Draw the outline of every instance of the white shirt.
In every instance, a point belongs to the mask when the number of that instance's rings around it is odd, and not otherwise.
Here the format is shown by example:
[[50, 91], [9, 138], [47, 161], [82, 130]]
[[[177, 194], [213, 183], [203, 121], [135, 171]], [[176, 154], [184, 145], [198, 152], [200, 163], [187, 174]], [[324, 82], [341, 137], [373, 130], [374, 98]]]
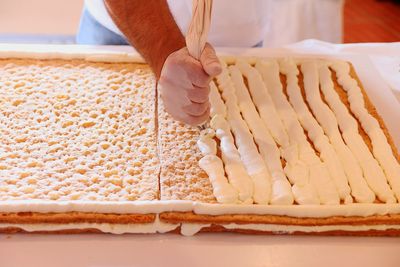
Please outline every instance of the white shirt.
[[[342, 36], [342, 10], [344, 0], [214, 0], [213, 5], [210, 33], [208, 39], [213, 46], [224, 47], [252, 47], [264, 40], [264, 46], [279, 46], [309, 38], [319, 39], [330, 42], [341, 42]], [[171, 11], [182, 33], [186, 34], [191, 18], [192, 0], [167, 0]], [[102, 25], [117, 34], [122, 35], [107, 13], [103, 0], [85, 0], [85, 5], [90, 14]]]

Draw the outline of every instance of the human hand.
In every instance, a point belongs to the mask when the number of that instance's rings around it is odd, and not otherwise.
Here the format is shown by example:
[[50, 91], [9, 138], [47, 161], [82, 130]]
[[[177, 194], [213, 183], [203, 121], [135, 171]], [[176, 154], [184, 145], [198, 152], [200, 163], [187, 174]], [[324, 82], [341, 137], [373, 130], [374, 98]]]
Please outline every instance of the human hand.
[[202, 53], [199, 61], [192, 57], [189, 53], [186, 47], [172, 53], [166, 59], [162, 69], [159, 81], [161, 97], [164, 103], [166, 111], [175, 119], [191, 125], [199, 125], [206, 121], [209, 115], [210, 110], [209, 95], [209, 84], [212, 78], [221, 73], [222, 68], [214, 50], [211, 45], [207, 43]]

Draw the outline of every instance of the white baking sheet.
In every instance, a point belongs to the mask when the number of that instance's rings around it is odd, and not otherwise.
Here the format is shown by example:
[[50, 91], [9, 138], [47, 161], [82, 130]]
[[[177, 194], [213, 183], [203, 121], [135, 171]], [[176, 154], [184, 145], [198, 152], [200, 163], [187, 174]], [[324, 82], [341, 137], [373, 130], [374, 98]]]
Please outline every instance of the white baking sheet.
[[[383, 237], [327, 237], [305, 236], [252, 236], [224, 233], [226, 234], [202, 234], [192, 237], [185, 237], [173, 234], [155, 235], [126, 235], [120, 236], [101, 234], [71, 235], [46, 235], [34, 234], [0, 235], [0, 267], [38, 266], [42, 267], [59, 266], [116, 267], [139, 266], [297, 266], [371, 266], [400, 267], [400, 239]], [[329, 54], [330, 57], [340, 57], [352, 62], [371, 99], [384, 119], [399, 149], [400, 147], [400, 106], [391, 92], [367, 58], [353, 54]], [[59, 52], [72, 51], [81, 53], [94, 51], [98, 53], [122, 51], [130, 52], [132, 48], [122, 47], [114, 47], [46, 46], [30, 46], [0, 45], [0, 51], [24, 49]], [[322, 56], [307, 54], [297, 54], [292, 51], [280, 49], [217, 49], [222, 54], [265, 56]]]

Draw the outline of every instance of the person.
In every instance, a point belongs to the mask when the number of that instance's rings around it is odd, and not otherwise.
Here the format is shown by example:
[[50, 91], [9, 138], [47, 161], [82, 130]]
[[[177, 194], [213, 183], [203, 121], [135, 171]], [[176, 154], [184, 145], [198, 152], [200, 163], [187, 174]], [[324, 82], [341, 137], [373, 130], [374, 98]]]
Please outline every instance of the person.
[[[206, 44], [199, 61], [190, 56], [186, 47], [183, 33], [187, 31], [191, 18], [192, 0], [85, 0], [85, 7], [82, 15], [77, 37], [77, 43], [82, 44], [107, 45], [132, 45], [142, 56], [152, 69], [160, 85], [161, 98], [167, 111], [173, 118], [192, 125], [199, 125], [206, 121], [209, 115], [210, 105], [208, 99], [210, 80], [221, 72], [221, 67], [213, 46], [251, 47], [260, 46], [276, 46], [302, 39], [312, 37], [328, 41], [336, 41], [341, 38], [341, 23], [334, 27], [327, 36], [324, 27], [331, 27], [333, 15], [327, 22], [320, 18], [316, 24], [317, 16], [326, 18], [326, 12], [316, 13], [312, 16], [304, 16], [305, 11], [314, 10], [316, 4], [319, 10], [335, 10], [332, 12], [341, 14], [343, 0], [288, 0], [284, 1], [262, 0], [217, 0], [213, 2], [213, 8], [209, 38], [210, 43]], [[310, 24], [315, 27], [308, 26], [306, 31], [302, 27], [304, 23]]]

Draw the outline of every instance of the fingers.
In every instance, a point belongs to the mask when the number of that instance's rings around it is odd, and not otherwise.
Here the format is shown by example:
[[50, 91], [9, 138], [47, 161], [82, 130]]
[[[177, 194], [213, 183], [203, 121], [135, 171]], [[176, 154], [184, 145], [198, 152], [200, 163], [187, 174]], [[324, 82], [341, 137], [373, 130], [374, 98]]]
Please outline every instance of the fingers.
[[185, 63], [183, 67], [187, 70], [187, 74], [193, 85], [200, 87], [207, 87], [211, 79], [211, 77], [204, 71], [203, 67], [200, 62], [191, 57], [187, 57]]
[[194, 116], [186, 114], [187, 115], [182, 118], [182, 121], [190, 125], [195, 126], [200, 125], [207, 121], [208, 117], [209, 119], [210, 107], [208, 107], [204, 113], [198, 116]]
[[209, 93], [210, 91], [209, 86], [205, 87], [201, 87], [193, 86], [193, 88], [188, 90], [187, 93], [187, 97], [193, 102], [203, 104], [201, 103], [205, 103], [209, 101]]
[[201, 116], [206, 113], [206, 112], [210, 107], [210, 106], [209, 102], [203, 103], [197, 103], [191, 102], [190, 104], [183, 107], [183, 111], [187, 114], [191, 116]]
[[213, 77], [220, 74], [222, 70], [222, 68], [218, 58], [216, 55], [214, 48], [208, 43], [207, 43], [200, 57], [200, 61], [205, 72], [209, 75]]

